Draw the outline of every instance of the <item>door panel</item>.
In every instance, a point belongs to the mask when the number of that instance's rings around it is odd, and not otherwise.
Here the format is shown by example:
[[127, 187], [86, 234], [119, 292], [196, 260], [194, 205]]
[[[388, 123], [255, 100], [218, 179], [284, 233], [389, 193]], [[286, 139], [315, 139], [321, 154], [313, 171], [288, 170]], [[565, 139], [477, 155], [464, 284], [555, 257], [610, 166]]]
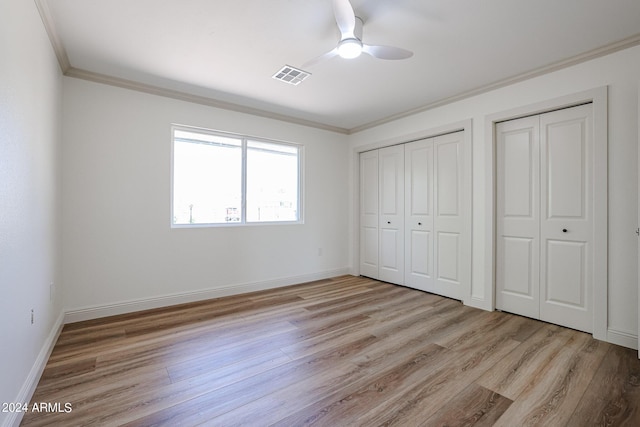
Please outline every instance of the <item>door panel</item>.
[[397, 253], [399, 249], [397, 245], [398, 241], [398, 230], [391, 228], [382, 228], [380, 234], [380, 268], [395, 271], [399, 270], [398, 259]]
[[379, 216], [380, 246], [379, 250], [380, 256], [379, 279], [385, 281], [398, 284], [404, 284], [404, 270], [405, 266], [404, 259], [404, 210], [405, 206], [404, 197], [404, 167], [405, 155], [403, 145], [383, 148], [379, 150], [379, 184], [380, 194]]
[[378, 161], [377, 152], [368, 152], [361, 155], [361, 174], [362, 178], [361, 193], [362, 200], [361, 207], [361, 213], [367, 216], [373, 216], [377, 217], [378, 209]]
[[360, 266], [361, 274], [375, 278], [377, 277], [378, 263], [378, 231], [377, 227], [361, 227], [361, 264]]
[[439, 281], [446, 281], [453, 285], [459, 285], [459, 271], [458, 267], [459, 251], [459, 233], [441, 232], [437, 232], [437, 243], [438, 277]]
[[429, 280], [432, 276], [430, 264], [431, 232], [428, 231], [413, 230], [410, 235], [410, 252], [405, 254], [407, 259], [410, 260], [406, 285], [411, 286], [420, 284], [410, 281], [409, 276], [417, 279]]
[[585, 205], [585, 181], [587, 177], [585, 159], [586, 134], [584, 130], [585, 121], [581, 118], [555, 123], [548, 123], [546, 130], [546, 139], [547, 165], [546, 175], [547, 183], [547, 218], [566, 218], [570, 217], [583, 218]]
[[496, 305], [498, 309], [534, 318], [539, 318], [539, 133], [539, 117], [528, 117], [496, 124], [497, 159], [496, 224]]
[[541, 212], [545, 212], [541, 220], [540, 229], [542, 245], [540, 260], [541, 294], [540, 319], [588, 332], [593, 332], [592, 274], [593, 208], [592, 194], [593, 190], [593, 174], [592, 159], [593, 143], [591, 117], [592, 105], [581, 106], [540, 115], [541, 187], [546, 190], [541, 200]]
[[464, 137], [463, 131], [454, 133], [433, 138], [434, 154], [434, 216], [433, 225], [435, 241], [434, 246], [434, 280], [430, 292], [456, 299], [462, 299], [462, 278], [470, 275], [469, 267], [462, 259], [463, 248], [471, 242], [464, 233], [464, 216], [461, 208], [463, 204], [463, 183], [464, 161], [462, 148]]
[[533, 214], [532, 209], [534, 205], [533, 197], [534, 195], [533, 172], [532, 168], [536, 166], [538, 160], [533, 158], [533, 152], [532, 135], [531, 131], [526, 130], [523, 132], [516, 131], [504, 135], [505, 140], [502, 145], [503, 167], [503, 217], [521, 217], [532, 218]]
[[447, 139], [436, 142], [437, 158], [436, 168], [437, 172], [436, 188], [437, 200], [437, 211], [439, 216], [459, 216], [460, 187], [459, 170], [461, 168], [459, 152], [460, 149], [461, 139]]
[[381, 215], [397, 216], [403, 207], [402, 202], [404, 189], [400, 184], [403, 180], [403, 158], [400, 158], [400, 152], [394, 147], [388, 147], [394, 150], [385, 149], [381, 149], [379, 154], [380, 168], [380, 211]]
[[407, 168], [406, 178], [408, 178], [406, 192], [408, 203], [406, 207], [408, 214], [413, 217], [424, 216], [431, 216], [431, 206], [432, 167], [433, 157], [432, 152], [433, 148], [431, 140], [425, 141], [419, 141], [405, 146], [405, 164]]
[[433, 233], [433, 139], [426, 139], [405, 144], [405, 263], [405, 285], [411, 287], [423, 290], [430, 290], [433, 279], [432, 274], [433, 262]]
[[586, 242], [569, 242], [565, 241], [547, 240], [546, 259], [547, 266], [546, 283], [546, 303], [551, 304], [569, 306], [580, 309], [586, 310], [586, 299], [587, 291], [585, 288], [586, 282], [585, 278], [586, 272]]
[[538, 286], [533, 270], [534, 258], [533, 247], [534, 240], [529, 238], [511, 237], [503, 237], [504, 257], [504, 261], [502, 267], [504, 282], [503, 292], [525, 298], [529, 300], [537, 299], [537, 291], [534, 292], [534, 283]]
[[378, 216], [379, 202], [379, 182], [378, 175], [379, 171], [378, 158], [378, 150], [366, 152], [360, 154], [360, 274], [374, 278], [378, 278], [379, 236], [378, 226], [379, 220]]

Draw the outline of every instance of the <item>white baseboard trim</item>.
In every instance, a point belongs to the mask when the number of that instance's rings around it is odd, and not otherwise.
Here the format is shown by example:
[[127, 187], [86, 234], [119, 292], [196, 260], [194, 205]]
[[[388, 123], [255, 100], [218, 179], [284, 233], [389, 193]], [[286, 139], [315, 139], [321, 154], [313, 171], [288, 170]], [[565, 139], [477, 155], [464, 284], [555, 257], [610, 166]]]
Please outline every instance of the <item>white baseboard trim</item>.
[[257, 291], [292, 285], [344, 275], [350, 273], [350, 268], [346, 267], [338, 269], [302, 275], [249, 283], [231, 285], [223, 287], [195, 291], [120, 302], [106, 305], [99, 305], [67, 310], [64, 319], [65, 324], [139, 311], [198, 301]]
[[607, 331], [607, 342], [618, 345], [633, 349], [638, 350], [638, 336], [634, 334], [626, 332], [609, 329]]
[[493, 309], [490, 304], [487, 300], [483, 299], [476, 298], [472, 296], [471, 298], [467, 300], [463, 300], [463, 304], [471, 307], [481, 309], [487, 311], [493, 311]]
[[[64, 325], [64, 312], [61, 311], [43, 345], [27, 377], [14, 402], [29, 403], [37, 386], [42, 374]], [[4, 426], [18, 427], [22, 420], [24, 413], [20, 412], [10, 412], [8, 417], [5, 421]]]

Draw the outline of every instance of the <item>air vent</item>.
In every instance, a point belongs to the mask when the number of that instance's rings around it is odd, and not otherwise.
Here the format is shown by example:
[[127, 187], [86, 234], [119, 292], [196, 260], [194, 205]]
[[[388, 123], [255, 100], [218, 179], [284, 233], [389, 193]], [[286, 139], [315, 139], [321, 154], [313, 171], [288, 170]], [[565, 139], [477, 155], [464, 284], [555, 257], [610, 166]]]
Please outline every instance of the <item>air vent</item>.
[[274, 79], [279, 80], [292, 85], [297, 85], [312, 74], [288, 65], [286, 65], [273, 76]]

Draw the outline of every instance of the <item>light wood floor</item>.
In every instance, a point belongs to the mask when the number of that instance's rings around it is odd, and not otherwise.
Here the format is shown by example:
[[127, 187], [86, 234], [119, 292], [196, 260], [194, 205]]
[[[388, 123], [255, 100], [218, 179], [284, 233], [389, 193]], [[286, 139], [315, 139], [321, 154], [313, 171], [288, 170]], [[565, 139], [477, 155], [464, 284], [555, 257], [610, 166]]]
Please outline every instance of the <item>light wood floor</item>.
[[588, 334], [505, 313], [487, 312], [463, 306], [456, 301], [368, 279], [346, 276], [323, 281], [92, 321], [65, 325], [31, 402], [71, 403], [71, 413], [27, 413], [22, 425], [85, 426], [89, 425], [170, 426], [212, 425], [217, 426], [296, 426], [314, 424], [326, 426], [459, 426], [560, 426], [617, 425], [640, 426], [640, 362], [635, 351], [594, 340]]

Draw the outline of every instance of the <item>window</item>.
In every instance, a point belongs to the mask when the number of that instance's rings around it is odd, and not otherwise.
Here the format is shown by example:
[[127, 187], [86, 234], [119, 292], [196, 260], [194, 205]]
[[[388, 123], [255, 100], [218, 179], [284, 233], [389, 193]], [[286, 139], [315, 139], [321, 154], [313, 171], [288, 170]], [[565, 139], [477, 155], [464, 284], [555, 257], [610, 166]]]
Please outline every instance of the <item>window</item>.
[[173, 159], [172, 226], [187, 226], [278, 222], [299, 222], [301, 201], [301, 146], [297, 145], [204, 130], [173, 126]]

